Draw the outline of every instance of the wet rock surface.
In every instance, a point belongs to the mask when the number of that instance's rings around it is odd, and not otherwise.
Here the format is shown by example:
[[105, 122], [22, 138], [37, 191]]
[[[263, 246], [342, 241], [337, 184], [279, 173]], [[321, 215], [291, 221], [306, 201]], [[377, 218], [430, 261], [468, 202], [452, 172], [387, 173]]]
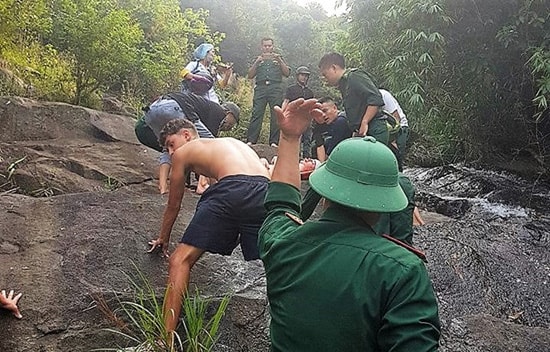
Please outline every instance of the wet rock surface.
[[[132, 289], [127, 276], [140, 270], [162, 298], [168, 263], [157, 255], [146, 254], [148, 240], [156, 236], [166, 198], [159, 195], [154, 178], [157, 153], [138, 144], [133, 134], [132, 117], [115, 115], [63, 104], [38, 102], [14, 97], [0, 97], [0, 289], [12, 288], [24, 293], [20, 303], [24, 320], [18, 320], [0, 311], [0, 351], [80, 351], [124, 345], [125, 341], [101, 329], [114, 327], [98, 302], [115, 311], [120, 305], [119, 301], [132, 299]], [[545, 351], [550, 344], [548, 303], [550, 299], [549, 216], [550, 194], [548, 185], [524, 180], [502, 173], [476, 170], [462, 165], [450, 165], [438, 168], [405, 170], [417, 186], [417, 200], [427, 224], [416, 228], [415, 244], [428, 254], [428, 267], [439, 301], [442, 324], [441, 351]], [[245, 262], [237, 250], [231, 257], [205, 255], [194, 268], [190, 280], [202, 293], [215, 299], [231, 292], [232, 298], [222, 324], [218, 351], [267, 351], [269, 314], [265, 293], [265, 277], [261, 261]], [[198, 196], [188, 191], [171, 239], [175, 245], [193, 214]], [[269, 160], [276, 150], [267, 146], [255, 146], [255, 150]]]
[[549, 222], [550, 190], [547, 184], [528, 182], [508, 174], [477, 170], [461, 165], [450, 165], [438, 168], [405, 170], [416, 184], [418, 204], [424, 209], [452, 217], [451, 221], [429, 223], [425, 226], [417, 228], [416, 244], [429, 254], [428, 268], [433, 279], [439, 302], [443, 330], [442, 351], [533, 351], [544, 350], [543, 343], [548, 343], [550, 288]]

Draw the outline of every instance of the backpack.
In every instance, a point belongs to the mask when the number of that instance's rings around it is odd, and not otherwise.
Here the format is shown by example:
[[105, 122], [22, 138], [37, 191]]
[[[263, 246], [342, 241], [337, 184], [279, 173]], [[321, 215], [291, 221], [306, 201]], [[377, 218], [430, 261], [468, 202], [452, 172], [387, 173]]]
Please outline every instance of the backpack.
[[196, 65], [194, 69], [190, 73], [195, 75], [202, 76], [205, 80], [189, 80], [183, 79], [182, 82], [181, 93], [193, 93], [202, 96], [206, 94], [214, 85], [214, 78], [208, 73], [199, 70], [200, 61], [196, 61]]
[[386, 124], [389, 134], [389, 141], [390, 143], [396, 140], [397, 137], [401, 127], [400, 124], [395, 118], [392, 114], [385, 110], [382, 110], [382, 115], [383, 115], [381, 119], [385, 120]]

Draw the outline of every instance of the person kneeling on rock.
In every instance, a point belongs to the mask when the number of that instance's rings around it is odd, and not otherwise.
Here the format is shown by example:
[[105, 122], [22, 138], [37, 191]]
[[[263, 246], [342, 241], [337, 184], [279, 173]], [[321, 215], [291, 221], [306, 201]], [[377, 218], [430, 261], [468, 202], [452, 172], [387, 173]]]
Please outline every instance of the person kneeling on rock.
[[[138, 139], [142, 144], [162, 153], [159, 159], [160, 164], [159, 173], [159, 190], [162, 195], [168, 192], [168, 182], [170, 170], [170, 158], [168, 154], [160, 144], [158, 139], [162, 128], [169, 121], [173, 119], [181, 119], [185, 118], [193, 122], [200, 138], [214, 138], [218, 136], [219, 131], [227, 131], [234, 127], [239, 121], [240, 109], [236, 104], [229, 102], [218, 104], [192, 93], [173, 92], [162, 96], [143, 109], [145, 112], [144, 116], [137, 121], [135, 127], [135, 132]], [[209, 184], [203, 179], [199, 179], [199, 185]], [[197, 193], [201, 195], [204, 190], [197, 187]]]

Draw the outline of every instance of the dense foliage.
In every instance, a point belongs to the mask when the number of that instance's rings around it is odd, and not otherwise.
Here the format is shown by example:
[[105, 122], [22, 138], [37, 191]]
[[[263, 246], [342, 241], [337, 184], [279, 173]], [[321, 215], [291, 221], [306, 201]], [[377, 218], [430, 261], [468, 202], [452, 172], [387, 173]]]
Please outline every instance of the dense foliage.
[[[409, 116], [419, 149], [410, 153], [411, 157], [433, 163], [456, 161], [530, 159], [544, 171], [548, 169], [550, 154], [550, 13], [547, 0], [343, 0], [349, 11], [341, 16], [328, 16], [316, 2], [303, 7], [289, 0], [69, 0], [50, 1], [0, 0], [0, 94], [15, 94], [98, 107], [102, 93], [111, 93], [132, 104], [141, 104], [159, 94], [178, 87], [180, 70], [188, 61], [195, 46], [204, 41], [212, 42], [217, 50], [217, 61], [232, 62], [236, 73], [243, 77], [260, 51], [260, 38], [273, 37], [277, 50], [293, 68], [306, 64], [313, 72], [309, 83], [318, 96], [339, 94], [321, 83], [317, 69], [318, 60], [325, 52], [338, 51], [345, 55], [350, 66], [365, 66], [378, 82], [394, 93]], [[222, 98], [236, 100], [243, 108], [243, 120], [234, 135], [244, 136], [251, 104], [252, 83], [242, 78], [240, 86], [220, 92]]]
[[101, 92], [114, 92], [132, 98], [152, 97], [178, 84], [180, 71], [190, 58], [195, 39], [199, 36], [216, 44], [221, 41], [223, 35], [210, 31], [206, 24], [206, 11], [182, 11], [176, 0], [62, 0], [53, 2], [44, 0], [29, 1], [15, 0], [0, 0], [0, 17], [8, 20], [0, 22], [0, 55], [4, 69], [4, 76], [11, 79], [3, 80], [4, 90], [25, 90], [36, 98], [65, 101], [90, 106], [96, 105]]
[[547, 0], [500, 1], [482, 0], [373, 0], [369, 1], [349, 0], [349, 19], [352, 27], [347, 56], [354, 59], [353, 64], [366, 65], [379, 82], [395, 93], [411, 116], [414, 127], [439, 154], [429, 153], [445, 161], [462, 160], [497, 160], [506, 155], [506, 159], [529, 157], [538, 161], [540, 167], [548, 169], [550, 153], [550, 119], [548, 105], [550, 97], [550, 13]]

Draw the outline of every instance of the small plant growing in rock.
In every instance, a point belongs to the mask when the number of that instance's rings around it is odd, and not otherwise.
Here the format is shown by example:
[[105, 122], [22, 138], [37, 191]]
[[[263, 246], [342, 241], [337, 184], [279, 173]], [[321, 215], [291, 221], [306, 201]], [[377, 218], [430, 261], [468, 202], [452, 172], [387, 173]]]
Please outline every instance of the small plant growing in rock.
[[125, 184], [122, 182], [114, 178], [110, 177], [109, 177], [105, 180], [105, 184], [104, 185], [107, 190], [112, 191], [113, 191], [124, 186]]
[[32, 191], [30, 194], [34, 197], [50, 197], [55, 195], [55, 188], [45, 186], [43, 187], [42, 187]]
[[185, 351], [197, 352], [208, 351], [212, 351], [218, 337], [218, 331], [221, 320], [227, 308], [229, 301], [229, 296], [223, 297], [214, 315], [209, 320], [207, 317], [207, 310], [212, 302], [212, 299], [202, 297], [197, 289], [193, 297], [187, 297], [183, 302], [183, 309], [185, 317], [182, 323], [184, 327], [186, 336], [184, 343], [185, 347]]
[[170, 347], [167, 343], [169, 338], [164, 325], [162, 302], [158, 299], [152, 286], [144, 275], [138, 271], [138, 280], [128, 277], [134, 292], [134, 299], [130, 301], [119, 301], [121, 307], [112, 311], [101, 297], [94, 297], [99, 308], [117, 328], [105, 330], [123, 337], [129, 341], [135, 347], [119, 348], [106, 348], [98, 349], [94, 351], [141, 352], [174, 352], [178, 351], [195, 352], [207, 352], [212, 351], [219, 336], [219, 327], [228, 305], [230, 297], [224, 296], [212, 316], [208, 317], [209, 307], [213, 303], [213, 299], [202, 297], [197, 289], [192, 296], [188, 295], [183, 301], [182, 308], [184, 315], [182, 322], [184, 333], [183, 338], [175, 331]]
[[5, 173], [0, 173], [0, 176], [6, 180], [1, 184], [0, 185], [0, 189], [6, 190], [9, 191], [14, 188], [17, 188], [17, 184], [16, 186], [13, 176], [19, 164], [26, 160], [27, 156], [25, 156], [8, 165], [8, 166]]

